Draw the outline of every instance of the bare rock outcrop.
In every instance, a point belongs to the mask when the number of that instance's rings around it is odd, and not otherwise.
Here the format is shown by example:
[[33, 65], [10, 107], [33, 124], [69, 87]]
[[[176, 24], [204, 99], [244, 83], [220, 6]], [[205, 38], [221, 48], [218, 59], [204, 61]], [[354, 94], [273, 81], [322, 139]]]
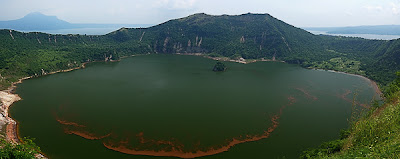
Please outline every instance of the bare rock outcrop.
[[[0, 130], [4, 131], [4, 128], [9, 126], [6, 125], [12, 124], [16, 124], [16, 122], [12, 119], [10, 118], [8, 114], [8, 110], [12, 103], [22, 99], [18, 96], [19, 95], [9, 93], [9, 92], [4, 91], [0, 91], [0, 126]], [[7, 131], [5, 132], [1, 132], [3, 133], [7, 133]], [[13, 140], [11, 140], [14, 142], [17, 142]]]

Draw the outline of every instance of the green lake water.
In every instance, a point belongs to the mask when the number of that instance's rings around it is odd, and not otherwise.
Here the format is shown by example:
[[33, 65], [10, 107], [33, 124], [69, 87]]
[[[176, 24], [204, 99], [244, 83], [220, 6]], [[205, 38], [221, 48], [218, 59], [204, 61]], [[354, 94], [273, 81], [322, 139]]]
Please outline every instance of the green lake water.
[[[319, 145], [323, 142], [338, 138], [340, 129], [347, 128], [351, 116], [353, 95], [357, 93], [357, 103], [368, 104], [376, 95], [369, 81], [356, 76], [301, 68], [297, 65], [275, 62], [261, 62], [246, 64], [224, 62], [228, 68], [226, 72], [215, 72], [211, 71], [216, 61], [196, 56], [164, 55], [148, 55], [126, 58], [119, 62], [100, 62], [88, 64], [86, 68], [69, 72], [40, 77], [24, 81], [15, 91], [24, 99], [13, 104], [10, 111], [11, 116], [19, 122], [19, 136], [33, 138], [45, 155], [53, 159], [88, 158], [130, 158], [135, 159], [158, 158], [169, 158], [126, 154], [106, 148], [103, 144], [105, 143], [117, 146], [123, 145], [129, 149], [155, 151], [178, 149], [184, 152], [206, 151], [226, 146], [233, 138], [238, 139], [260, 135], [275, 125], [271, 119], [278, 116], [277, 125], [267, 138], [256, 141], [237, 144], [225, 152], [201, 158], [297, 158], [302, 151]], [[360, 105], [356, 109], [363, 109]]]

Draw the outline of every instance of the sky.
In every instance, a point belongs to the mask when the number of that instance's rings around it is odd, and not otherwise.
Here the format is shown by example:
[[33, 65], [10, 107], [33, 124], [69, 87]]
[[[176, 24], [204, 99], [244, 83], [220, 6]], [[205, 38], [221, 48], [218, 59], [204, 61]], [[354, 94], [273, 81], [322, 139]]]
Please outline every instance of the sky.
[[169, 20], [184, 17], [196, 13], [204, 13], [214, 15], [220, 15], [225, 14], [232, 15], [236, 15], [248, 13], [267, 13], [292, 25], [299, 27], [327, 27], [348, 26], [371, 25], [400, 25], [400, 0], [0, 0], [0, 21], [18, 19], [32, 12], [40, 12], [46, 15], [52, 15], [71, 23], [100, 23], [105, 24], [109, 23], [120, 24], [158, 24]]

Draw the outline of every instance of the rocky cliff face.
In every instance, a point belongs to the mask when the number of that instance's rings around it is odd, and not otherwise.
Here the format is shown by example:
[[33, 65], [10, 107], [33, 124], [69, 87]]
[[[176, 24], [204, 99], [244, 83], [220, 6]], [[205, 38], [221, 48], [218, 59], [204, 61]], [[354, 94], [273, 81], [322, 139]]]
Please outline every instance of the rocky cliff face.
[[0, 132], [1, 134], [5, 134], [9, 131], [6, 130], [6, 126], [9, 124], [16, 124], [16, 122], [11, 118], [9, 116], [8, 112], [9, 108], [13, 102], [15, 102], [22, 99], [17, 95], [13, 94], [4, 91], [0, 91], [0, 128]]
[[121, 44], [133, 46], [135, 44], [140, 47], [149, 46], [150, 52], [157, 53], [214, 53], [228, 57], [235, 57], [239, 56], [248, 59], [264, 58], [271, 59], [275, 53], [275, 59], [284, 60], [294, 54], [309, 54], [316, 51], [321, 52], [325, 50], [318, 45], [320, 38], [308, 32], [285, 23], [267, 14], [247, 14], [232, 16], [225, 15], [219, 16], [215, 16], [203, 14], [197, 14], [186, 17], [173, 20], [148, 28], [124, 28], [106, 35], [106, 37]]
[[5, 110], [3, 104], [4, 103], [0, 103], [0, 132], [5, 132], [5, 131], [4, 129], [7, 123], [7, 120], [5, 114]]

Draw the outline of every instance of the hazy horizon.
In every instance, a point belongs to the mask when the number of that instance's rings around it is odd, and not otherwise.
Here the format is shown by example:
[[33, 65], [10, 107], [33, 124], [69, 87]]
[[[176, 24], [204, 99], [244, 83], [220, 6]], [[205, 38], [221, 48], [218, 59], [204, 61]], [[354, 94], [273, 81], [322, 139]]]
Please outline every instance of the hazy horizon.
[[33, 12], [40, 12], [46, 15], [56, 16], [60, 19], [73, 23], [89, 23], [112, 24], [158, 24], [169, 20], [183, 17], [197, 13], [204, 13], [212, 15], [220, 15], [224, 14], [233, 15], [238, 15], [248, 13], [267, 13], [294, 26], [301, 27], [336, 27], [349, 26], [372, 25], [400, 25], [400, 0], [383, 0], [379, 1], [367, 0], [354, 0], [350, 1], [342, 0], [333, 1], [319, 0], [301, 0], [297, 1], [291, 0], [282, 1], [262, 0], [235, 1], [187, 0], [115, 0], [111, 1], [107, 0], [89, 0], [85, 1], [73, 0], [68, 1], [54, 0], [39, 0], [35, 1], [23, 0], [1, 0], [0, 5], [0, 21], [13, 20], [21, 18], [26, 15]]

